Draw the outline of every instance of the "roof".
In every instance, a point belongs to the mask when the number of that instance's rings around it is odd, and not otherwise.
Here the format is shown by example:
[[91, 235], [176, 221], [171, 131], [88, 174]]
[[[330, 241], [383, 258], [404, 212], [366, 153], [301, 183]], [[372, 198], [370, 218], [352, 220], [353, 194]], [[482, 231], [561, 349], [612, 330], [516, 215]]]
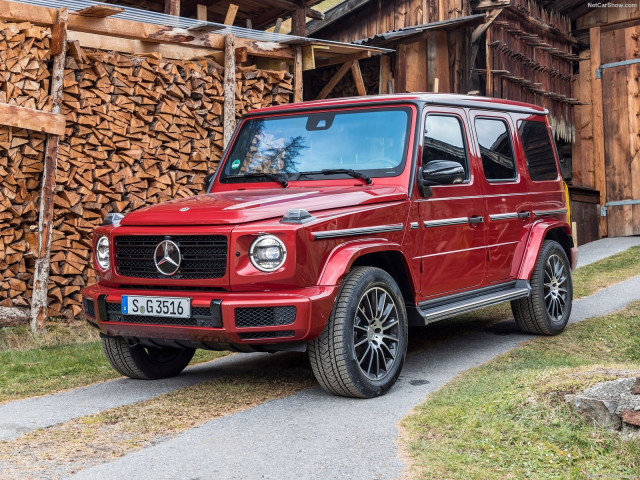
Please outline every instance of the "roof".
[[536, 105], [510, 100], [488, 97], [442, 93], [402, 93], [401, 94], [375, 95], [360, 97], [352, 97], [318, 100], [268, 107], [251, 111], [245, 116], [251, 116], [274, 112], [311, 110], [334, 107], [372, 105], [421, 102], [427, 104], [506, 111], [536, 115], [547, 115], [549, 110]]
[[399, 43], [423, 32], [443, 30], [448, 31], [464, 26], [465, 27], [483, 23], [486, 17], [483, 13], [451, 19], [408, 27], [389, 31], [381, 34], [377, 34], [367, 38], [355, 41], [354, 43], [371, 46], [387, 46], [394, 43]]

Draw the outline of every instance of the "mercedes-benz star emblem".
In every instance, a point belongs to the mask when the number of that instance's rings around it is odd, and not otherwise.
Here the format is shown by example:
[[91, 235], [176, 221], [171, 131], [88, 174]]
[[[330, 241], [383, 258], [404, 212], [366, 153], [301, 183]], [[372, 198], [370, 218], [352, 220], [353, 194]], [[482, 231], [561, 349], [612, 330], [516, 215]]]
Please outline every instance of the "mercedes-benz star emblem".
[[166, 276], [174, 275], [178, 270], [180, 266], [182, 258], [181, 253], [177, 244], [170, 240], [164, 240], [157, 245], [154, 255], [154, 262], [158, 272]]

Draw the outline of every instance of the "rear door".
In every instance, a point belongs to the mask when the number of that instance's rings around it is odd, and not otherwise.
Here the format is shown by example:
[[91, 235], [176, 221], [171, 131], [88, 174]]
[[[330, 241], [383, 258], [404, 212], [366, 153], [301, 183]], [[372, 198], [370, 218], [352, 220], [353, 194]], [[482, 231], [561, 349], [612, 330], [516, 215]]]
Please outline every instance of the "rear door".
[[429, 107], [425, 113], [423, 139], [422, 163], [418, 162], [420, 167], [433, 160], [448, 160], [460, 163], [465, 168], [465, 179], [461, 184], [432, 186], [432, 197], [418, 199], [421, 236], [420, 248], [421, 258], [421, 295], [426, 298], [478, 287], [485, 281], [485, 207], [482, 197], [481, 185], [477, 181], [477, 165], [469, 155], [469, 126], [464, 109]]
[[486, 232], [487, 246], [487, 258], [486, 279], [488, 284], [500, 283], [516, 278], [531, 223], [531, 210], [525, 173], [522, 169], [523, 161], [515, 156], [521, 155], [513, 121], [509, 115], [496, 112], [473, 110], [470, 115], [475, 141], [476, 155], [481, 158], [482, 172], [477, 182], [483, 185], [487, 216]]

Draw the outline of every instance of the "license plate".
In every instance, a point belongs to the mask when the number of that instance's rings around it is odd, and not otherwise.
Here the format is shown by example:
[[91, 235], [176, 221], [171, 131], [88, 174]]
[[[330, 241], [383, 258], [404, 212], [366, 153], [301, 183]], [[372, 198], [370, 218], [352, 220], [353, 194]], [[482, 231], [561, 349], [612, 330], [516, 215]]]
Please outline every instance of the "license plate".
[[182, 297], [159, 297], [139, 296], [123, 295], [121, 302], [122, 315], [133, 315], [180, 318], [191, 318], [191, 299]]

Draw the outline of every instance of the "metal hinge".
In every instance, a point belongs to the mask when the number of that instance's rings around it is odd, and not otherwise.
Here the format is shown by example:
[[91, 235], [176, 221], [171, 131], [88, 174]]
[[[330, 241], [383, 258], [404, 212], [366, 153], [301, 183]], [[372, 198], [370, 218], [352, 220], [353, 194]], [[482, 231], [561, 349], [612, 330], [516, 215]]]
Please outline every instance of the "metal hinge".
[[624, 200], [620, 201], [616, 201], [606, 202], [605, 205], [601, 206], [600, 209], [600, 214], [603, 218], [607, 216], [607, 211], [608, 207], [616, 206], [633, 205], [640, 204], [640, 200]]
[[608, 68], [623, 66], [640, 63], [640, 58], [635, 58], [637, 59], [632, 59], [604, 64], [601, 64], [599, 68], [596, 69], [596, 79], [601, 79], [602, 75], [602, 70]]

